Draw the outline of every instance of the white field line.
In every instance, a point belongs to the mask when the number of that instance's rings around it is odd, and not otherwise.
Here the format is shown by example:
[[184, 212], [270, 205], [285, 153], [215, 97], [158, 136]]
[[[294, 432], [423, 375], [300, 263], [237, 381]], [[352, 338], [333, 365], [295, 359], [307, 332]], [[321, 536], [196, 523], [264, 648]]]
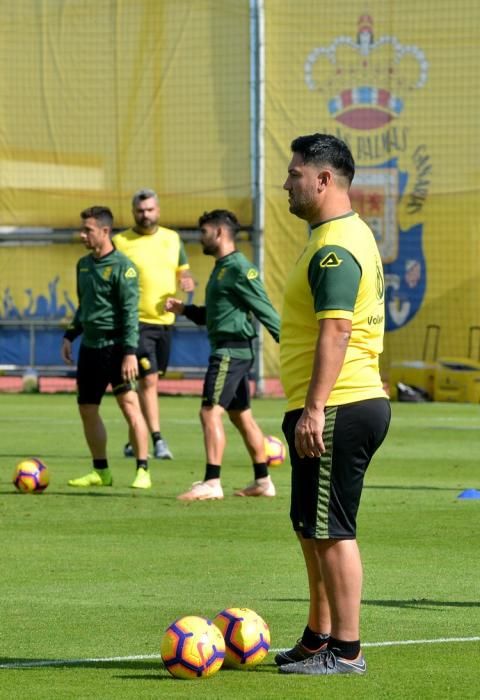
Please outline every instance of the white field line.
[[[137, 661], [162, 658], [160, 654], [149, 654], [147, 655], [138, 655], [111, 657], [107, 657], [76, 659], [67, 659], [37, 660], [12, 662], [0, 664], [0, 669], [15, 669], [41, 667], [70, 666], [89, 664], [111, 663], [133, 661]], [[411, 640], [405, 640], [362, 643], [362, 648], [384, 647], [414, 645], [480, 642], [480, 636], [474, 636], [472, 637], [463, 637]], [[276, 653], [286, 650], [284, 649], [271, 649], [271, 652]]]

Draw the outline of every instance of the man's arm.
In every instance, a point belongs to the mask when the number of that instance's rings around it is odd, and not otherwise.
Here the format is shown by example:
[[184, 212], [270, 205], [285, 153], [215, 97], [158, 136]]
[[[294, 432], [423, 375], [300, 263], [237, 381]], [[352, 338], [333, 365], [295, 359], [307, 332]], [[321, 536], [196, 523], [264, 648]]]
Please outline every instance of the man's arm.
[[77, 298], [79, 303], [72, 320], [68, 325], [64, 334], [64, 340], [61, 351], [62, 357], [67, 364], [72, 364], [72, 349], [71, 345], [75, 338], [82, 334], [83, 330], [82, 324], [80, 320], [80, 301], [81, 299], [79, 285], [79, 275], [78, 271], [79, 265], [77, 262], [76, 274], [77, 284]]
[[295, 446], [299, 457], [319, 457], [325, 450], [323, 439], [323, 432], [325, 420], [324, 409], [328, 398], [342, 369], [350, 337], [352, 325], [351, 320], [343, 319], [328, 318], [318, 321], [319, 328], [310, 383], [307, 393], [304, 410], [296, 425], [295, 432]]
[[252, 266], [246, 273], [242, 273], [239, 277], [235, 285], [235, 292], [242, 301], [246, 308], [253, 313], [258, 320], [269, 332], [277, 343], [279, 341], [280, 325], [280, 318], [267, 295], [266, 291], [256, 268]]
[[124, 349], [125, 355], [135, 355], [138, 344], [139, 336], [138, 304], [139, 298], [138, 277], [136, 268], [132, 262], [128, 260], [128, 264], [118, 264], [117, 291], [117, 300], [121, 321], [121, 338]]
[[190, 320], [199, 325], [206, 325], [206, 306], [187, 305], [179, 299], [168, 297], [165, 303], [165, 310], [172, 312], [176, 315], [185, 315]]
[[178, 282], [181, 290], [187, 293], [193, 292], [195, 288], [195, 282], [191, 274], [189, 269], [181, 269], [178, 273]]

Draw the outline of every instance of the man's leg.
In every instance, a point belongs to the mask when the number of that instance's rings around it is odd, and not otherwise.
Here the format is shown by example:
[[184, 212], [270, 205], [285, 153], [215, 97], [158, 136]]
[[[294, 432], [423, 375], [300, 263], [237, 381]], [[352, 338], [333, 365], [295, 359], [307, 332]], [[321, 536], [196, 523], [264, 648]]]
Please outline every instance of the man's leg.
[[138, 388], [141, 408], [149, 431], [152, 437], [154, 458], [163, 459], [172, 459], [173, 456], [165, 440], [162, 438], [160, 428], [160, 415], [158, 397], [158, 373], [150, 373], [139, 379], [138, 384]]
[[148, 430], [140, 406], [138, 395], [136, 392], [130, 390], [116, 395], [117, 402], [128, 424], [130, 441], [133, 447], [137, 462], [137, 472], [132, 487], [146, 489], [151, 487], [151, 479], [148, 470]]
[[226, 441], [223, 420], [224, 408], [217, 404], [212, 406], [201, 406], [200, 417], [203, 433], [206, 461], [206, 468], [203, 481], [194, 483], [190, 490], [178, 496], [179, 501], [223, 499], [223, 491], [221, 485], [220, 472]]
[[317, 544], [317, 540], [310, 539], [306, 539], [299, 533], [297, 533], [306, 565], [309, 588], [309, 601], [308, 626], [311, 631], [318, 634], [330, 634], [331, 630], [331, 623], [330, 608], [322, 572], [322, 566], [320, 553]]
[[129, 429], [129, 437], [134, 449], [136, 458], [146, 461], [148, 458], [148, 433], [147, 426], [140, 407], [138, 396], [135, 391], [128, 391], [123, 393], [116, 395], [117, 402], [127, 422]]
[[93, 404], [79, 404], [79, 410], [82, 421], [84, 433], [93, 461], [93, 471], [82, 477], [67, 481], [70, 486], [80, 487], [97, 486], [112, 486], [112, 477], [109, 469], [106, 455], [107, 437], [105, 426], [99, 412], [99, 405]]
[[317, 555], [321, 562], [321, 568], [331, 615], [331, 637], [345, 642], [358, 642], [360, 634], [360, 611], [363, 574], [361, 560], [357, 542], [353, 540], [313, 540]]
[[156, 432], [160, 432], [160, 424], [157, 387], [158, 385], [158, 375], [155, 373], [145, 375], [145, 376], [139, 379], [138, 384], [139, 395], [141, 407], [148, 429], [151, 433]]
[[99, 412], [99, 406], [92, 404], [79, 404], [79, 410], [82, 421], [84, 433], [89, 449], [93, 459], [106, 459], [106, 455], [107, 435], [105, 426]]
[[264, 435], [254, 418], [253, 414], [250, 408], [242, 410], [229, 410], [228, 413], [230, 419], [241, 435], [248, 452], [252, 460], [254, 468], [254, 481], [243, 489], [235, 491], [235, 495], [242, 496], [275, 496], [275, 488], [268, 473], [266, 461]]

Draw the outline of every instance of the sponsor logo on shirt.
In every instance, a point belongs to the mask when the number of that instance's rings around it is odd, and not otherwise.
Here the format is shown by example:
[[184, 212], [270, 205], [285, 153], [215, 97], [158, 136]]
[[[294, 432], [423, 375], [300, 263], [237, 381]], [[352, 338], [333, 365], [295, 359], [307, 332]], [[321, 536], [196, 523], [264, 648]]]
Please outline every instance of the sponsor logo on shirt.
[[131, 267], [126, 270], [125, 275], [126, 278], [136, 278], [137, 276], [136, 270], [132, 267]]
[[258, 276], [258, 271], [254, 268], [250, 268], [247, 273], [247, 279], [252, 280], [257, 278]]
[[319, 264], [321, 268], [325, 268], [336, 267], [340, 266], [343, 260], [338, 258], [335, 252], [331, 252], [325, 256]]

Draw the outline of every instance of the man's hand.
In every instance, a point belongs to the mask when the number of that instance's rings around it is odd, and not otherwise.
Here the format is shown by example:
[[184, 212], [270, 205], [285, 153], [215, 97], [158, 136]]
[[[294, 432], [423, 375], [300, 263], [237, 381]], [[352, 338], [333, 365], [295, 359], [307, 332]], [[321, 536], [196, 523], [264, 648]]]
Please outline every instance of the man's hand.
[[121, 369], [122, 379], [126, 382], [130, 382], [135, 380], [138, 375], [138, 361], [136, 355], [131, 354], [129, 355], [125, 355], [123, 359]]
[[325, 415], [323, 409], [309, 409], [305, 408], [296, 425], [295, 430], [295, 448], [300, 458], [308, 457], [310, 458], [319, 457], [326, 451], [323, 440], [323, 432], [325, 421]]
[[184, 303], [179, 299], [171, 297], [167, 297], [165, 304], [165, 310], [172, 312], [176, 315], [182, 315], [184, 311]]
[[179, 284], [181, 290], [186, 293], [193, 292], [195, 288], [195, 282], [193, 278], [189, 273], [185, 273], [180, 277]]
[[64, 338], [61, 350], [61, 356], [65, 364], [73, 365], [72, 344], [68, 339]]

